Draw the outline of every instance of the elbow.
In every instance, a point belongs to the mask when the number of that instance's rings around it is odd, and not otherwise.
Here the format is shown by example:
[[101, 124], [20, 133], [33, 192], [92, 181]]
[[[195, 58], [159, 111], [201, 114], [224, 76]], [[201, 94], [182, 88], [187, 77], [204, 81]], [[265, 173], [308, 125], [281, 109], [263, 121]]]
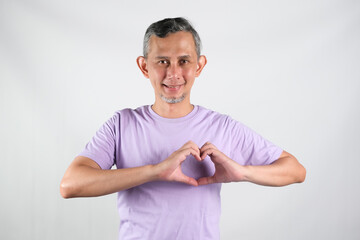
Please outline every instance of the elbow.
[[66, 199], [75, 197], [75, 192], [74, 188], [69, 181], [67, 181], [64, 179], [63, 179], [60, 184], [60, 193], [63, 198]]
[[306, 169], [301, 165], [298, 171], [296, 182], [299, 183], [303, 183], [305, 181], [306, 177]]

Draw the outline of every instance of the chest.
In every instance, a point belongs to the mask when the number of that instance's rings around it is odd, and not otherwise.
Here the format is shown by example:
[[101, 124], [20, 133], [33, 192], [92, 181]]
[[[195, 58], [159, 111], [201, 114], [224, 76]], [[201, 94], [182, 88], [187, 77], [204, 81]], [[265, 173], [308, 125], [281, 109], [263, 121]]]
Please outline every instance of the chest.
[[[190, 140], [196, 143], [200, 149], [204, 143], [209, 142], [213, 143], [219, 150], [228, 155], [230, 153], [229, 134], [220, 129], [212, 129], [211, 125], [205, 123], [194, 126], [187, 124], [181, 125], [177, 125], [173, 127], [164, 127], [160, 125], [146, 124], [147, 123], [124, 127], [122, 130], [117, 143], [115, 156], [116, 160], [116, 164], [118, 168], [126, 168], [142, 166], [152, 164], [156, 164], [164, 160]], [[191, 177], [197, 178], [205, 176], [211, 176], [214, 172], [214, 166], [209, 157], [200, 163], [191, 155], [182, 163], [182, 171], [187, 175]]]

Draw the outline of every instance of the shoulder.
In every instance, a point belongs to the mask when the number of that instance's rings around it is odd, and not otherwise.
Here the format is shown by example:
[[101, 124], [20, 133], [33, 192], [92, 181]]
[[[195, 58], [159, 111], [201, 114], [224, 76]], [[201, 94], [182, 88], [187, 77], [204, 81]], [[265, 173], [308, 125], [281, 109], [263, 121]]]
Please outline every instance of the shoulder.
[[229, 127], [234, 125], [238, 125], [238, 124], [242, 125], [241, 123], [235, 120], [230, 116], [226, 114], [220, 113], [216, 111], [208, 109], [204, 107], [200, 106], [198, 106], [201, 116], [208, 121], [210, 121], [212, 125], [216, 125], [227, 126]]
[[116, 111], [113, 115], [111, 119], [115, 122], [141, 121], [148, 118], [149, 116], [149, 109], [148, 111], [149, 105], [145, 105], [134, 109], [130, 108], [126, 108]]
[[114, 115], [113, 116], [114, 118], [119, 117], [135, 116], [138, 115], [145, 115], [147, 113], [149, 105], [145, 105], [134, 109], [132, 108], [126, 108], [119, 110], [115, 111]]

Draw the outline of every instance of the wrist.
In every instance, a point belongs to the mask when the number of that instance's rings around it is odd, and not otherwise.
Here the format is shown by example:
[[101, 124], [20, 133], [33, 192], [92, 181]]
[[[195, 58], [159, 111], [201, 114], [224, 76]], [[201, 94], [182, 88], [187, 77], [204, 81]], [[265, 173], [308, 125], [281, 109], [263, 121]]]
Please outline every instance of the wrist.
[[157, 181], [161, 180], [162, 176], [161, 178], [161, 168], [160, 164], [155, 164], [151, 165], [148, 165], [149, 171], [148, 169], [149, 175], [149, 179], [150, 177], [151, 181]]
[[240, 180], [241, 181], [243, 181], [250, 182], [252, 169], [252, 166], [246, 165], [248, 166], [241, 166], [242, 168], [242, 172], [241, 170], [242, 174]]

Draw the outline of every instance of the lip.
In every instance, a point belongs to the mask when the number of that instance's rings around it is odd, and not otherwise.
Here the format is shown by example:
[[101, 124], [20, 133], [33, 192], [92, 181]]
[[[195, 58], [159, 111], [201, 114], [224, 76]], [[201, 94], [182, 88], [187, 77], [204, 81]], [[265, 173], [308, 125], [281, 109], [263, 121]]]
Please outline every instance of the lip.
[[185, 84], [180, 84], [172, 85], [162, 84], [162, 85], [166, 92], [175, 93], [182, 89], [182, 88], [184, 85]]

